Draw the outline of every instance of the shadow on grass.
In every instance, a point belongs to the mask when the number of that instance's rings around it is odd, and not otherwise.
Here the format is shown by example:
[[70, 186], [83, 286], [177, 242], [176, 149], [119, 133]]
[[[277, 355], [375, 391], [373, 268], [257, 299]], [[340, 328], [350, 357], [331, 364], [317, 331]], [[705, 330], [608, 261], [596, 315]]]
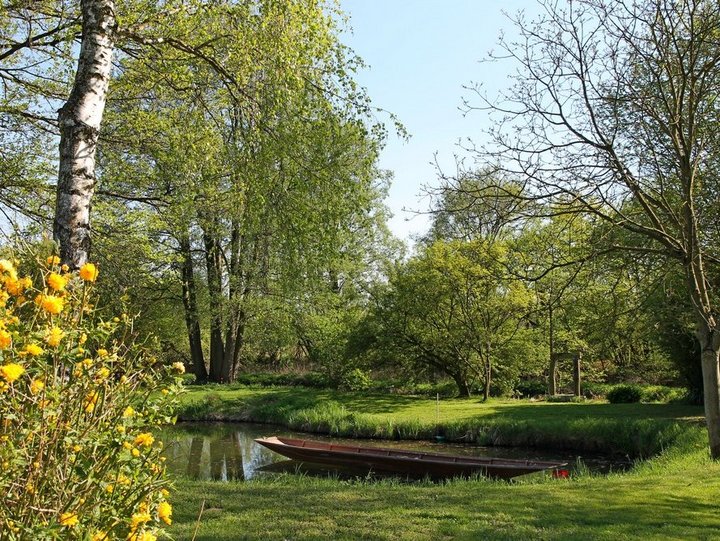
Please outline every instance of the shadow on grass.
[[176, 525], [171, 532], [178, 539], [189, 538], [202, 501], [206, 510], [201, 521], [197, 539], [212, 540], [261, 539], [375, 539], [379, 540], [492, 539], [712, 539], [720, 527], [720, 518], [713, 495], [720, 492], [720, 468], [715, 467], [709, 479], [703, 478], [701, 469], [695, 467], [687, 477], [635, 476], [568, 482], [516, 485], [480, 481], [455, 482], [442, 486], [400, 486], [389, 483], [350, 483], [283, 478], [277, 481], [241, 484], [185, 483], [180, 486], [182, 496], [176, 507]]

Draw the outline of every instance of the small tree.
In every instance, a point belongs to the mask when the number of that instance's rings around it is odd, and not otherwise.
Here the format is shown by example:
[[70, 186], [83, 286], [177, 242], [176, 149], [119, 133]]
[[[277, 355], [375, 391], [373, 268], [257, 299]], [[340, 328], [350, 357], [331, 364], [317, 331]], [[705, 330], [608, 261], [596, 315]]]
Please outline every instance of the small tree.
[[446, 374], [453, 378], [461, 395], [469, 396], [474, 383], [479, 380], [483, 382], [483, 397], [489, 399], [494, 373], [522, 360], [506, 355], [509, 350], [508, 346], [519, 338], [518, 332], [523, 326], [522, 316], [526, 311], [530, 301], [529, 293], [520, 281], [511, 279], [505, 272], [506, 247], [499, 243], [491, 244], [483, 241], [446, 243], [439, 240], [398, 270], [397, 274], [391, 278], [389, 289], [380, 305], [379, 316], [384, 324], [384, 331], [398, 349], [404, 350], [419, 363]]

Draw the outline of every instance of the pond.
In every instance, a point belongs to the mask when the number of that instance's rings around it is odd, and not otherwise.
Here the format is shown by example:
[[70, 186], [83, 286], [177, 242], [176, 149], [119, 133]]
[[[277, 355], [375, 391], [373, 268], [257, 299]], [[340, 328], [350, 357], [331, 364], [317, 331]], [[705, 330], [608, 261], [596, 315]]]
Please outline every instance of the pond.
[[599, 456], [579, 456], [575, 454], [533, 449], [505, 447], [484, 447], [475, 445], [421, 441], [354, 440], [296, 432], [273, 425], [241, 423], [208, 423], [198, 424], [184, 423], [164, 430], [160, 436], [164, 443], [168, 470], [171, 474], [198, 480], [238, 481], [285, 472], [296, 472], [308, 475], [331, 476], [342, 478], [365, 477], [371, 472], [297, 463], [279, 455], [254, 442], [254, 439], [273, 435], [357, 445], [416, 450], [427, 452], [484, 457], [515, 458], [568, 462], [571, 472], [583, 469], [598, 473], [626, 470], [631, 466], [630, 462]]

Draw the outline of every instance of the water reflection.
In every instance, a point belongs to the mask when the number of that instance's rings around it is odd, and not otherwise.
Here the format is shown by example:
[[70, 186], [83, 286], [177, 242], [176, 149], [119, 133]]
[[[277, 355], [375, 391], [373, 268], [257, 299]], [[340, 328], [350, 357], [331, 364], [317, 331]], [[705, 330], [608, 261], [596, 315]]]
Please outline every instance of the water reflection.
[[[228, 424], [182, 424], [165, 430], [159, 437], [165, 442], [165, 453], [169, 472], [197, 480], [238, 481], [279, 472], [301, 473], [309, 475], [333, 476], [342, 478], [367, 476], [369, 472], [298, 463], [287, 459], [255, 443], [253, 439], [275, 435], [320, 440], [329, 440], [340, 443], [349, 440], [297, 433], [271, 425], [238, 423]], [[506, 448], [489, 448], [460, 444], [440, 444], [432, 442], [414, 441], [393, 442], [363, 440], [362, 446], [394, 447], [457, 455], [488, 456], [565, 461], [569, 463], [572, 469], [585, 469], [600, 473], [626, 470], [631, 463], [596, 456], [582, 458], [566, 453], [544, 452], [532, 449]]]
[[164, 431], [160, 436], [166, 445], [165, 452], [169, 471], [176, 474], [183, 474], [191, 479], [230, 481], [244, 480], [252, 478], [260, 467], [274, 462], [273, 453], [255, 444], [253, 439], [259, 436], [253, 431], [226, 425], [193, 425]]

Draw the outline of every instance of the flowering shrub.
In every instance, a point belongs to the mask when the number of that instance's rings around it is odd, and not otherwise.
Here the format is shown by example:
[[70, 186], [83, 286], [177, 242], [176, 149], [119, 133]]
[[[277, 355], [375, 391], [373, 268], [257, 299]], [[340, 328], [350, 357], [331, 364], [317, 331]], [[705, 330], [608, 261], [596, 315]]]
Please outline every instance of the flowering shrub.
[[65, 539], [153, 541], [172, 520], [160, 443], [152, 436], [152, 427], [170, 422], [183, 365], [162, 366], [140, 346], [133, 345], [132, 321], [124, 314], [104, 319], [91, 303], [93, 285], [99, 270], [90, 263], [74, 274], [59, 265], [58, 257], [50, 257], [33, 279], [19, 276], [13, 262], [0, 259], [0, 495], [0, 539]]

